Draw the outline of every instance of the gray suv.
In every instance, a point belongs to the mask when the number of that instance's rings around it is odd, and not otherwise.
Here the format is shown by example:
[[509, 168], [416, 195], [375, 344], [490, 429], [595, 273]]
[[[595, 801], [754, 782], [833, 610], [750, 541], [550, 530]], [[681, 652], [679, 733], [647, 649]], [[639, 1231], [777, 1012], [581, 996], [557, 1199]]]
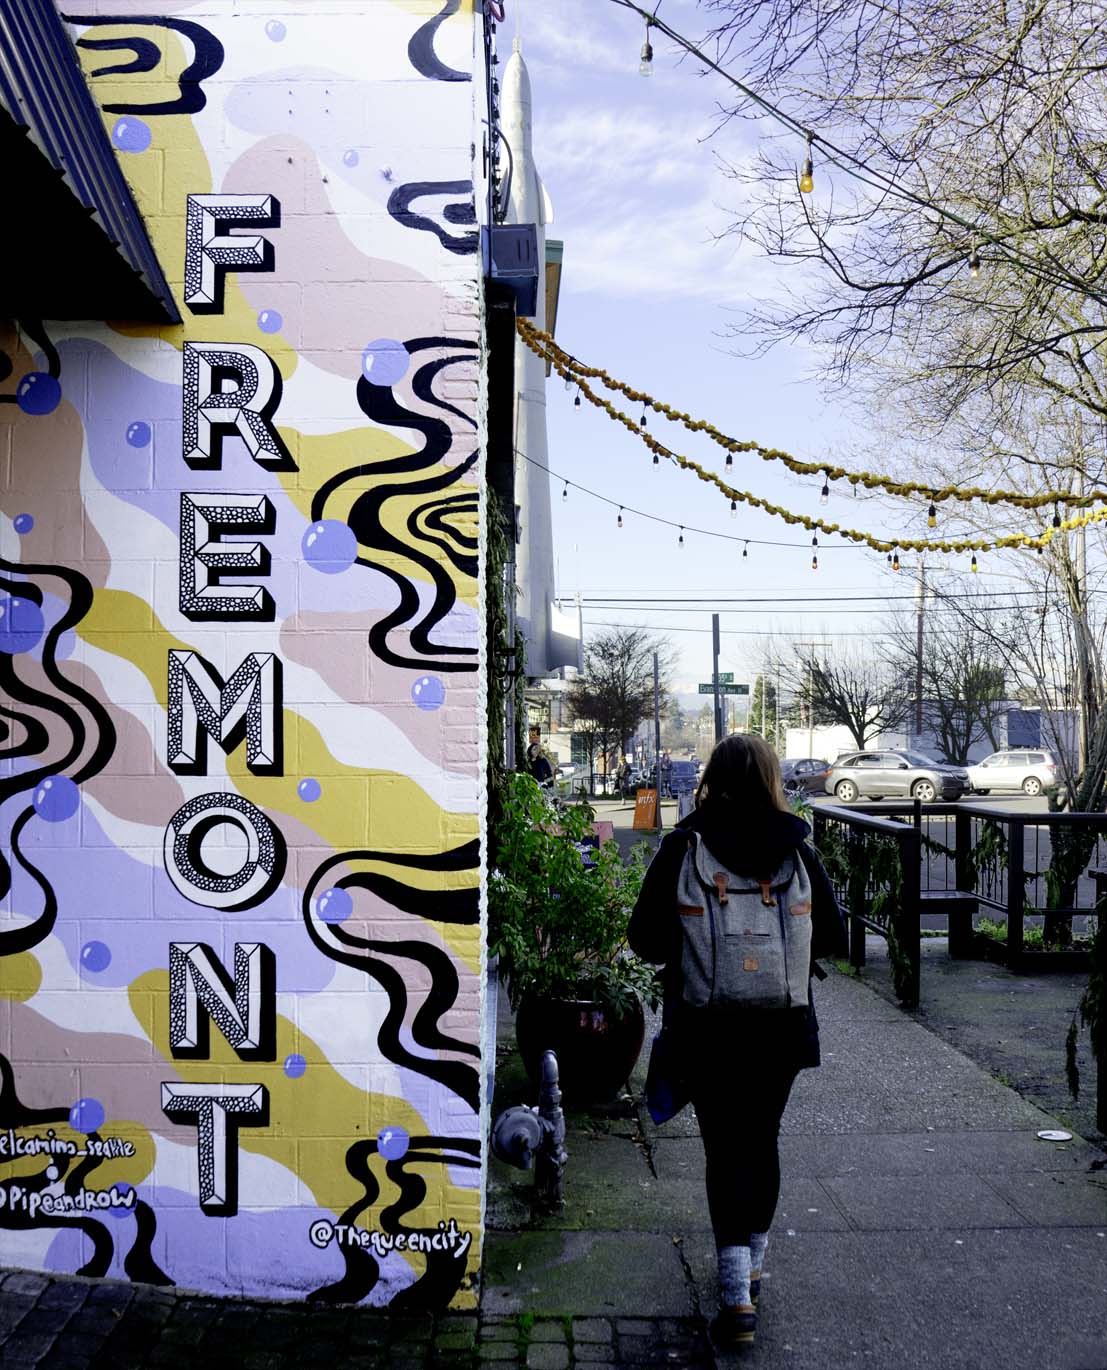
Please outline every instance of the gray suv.
[[968, 774], [964, 768], [933, 761], [923, 755], [907, 751], [874, 751], [855, 752], [839, 758], [831, 766], [825, 782], [826, 792], [847, 803], [862, 797], [871, 799], [911, 797], [926, 802], [957, 799], [970, 790]]

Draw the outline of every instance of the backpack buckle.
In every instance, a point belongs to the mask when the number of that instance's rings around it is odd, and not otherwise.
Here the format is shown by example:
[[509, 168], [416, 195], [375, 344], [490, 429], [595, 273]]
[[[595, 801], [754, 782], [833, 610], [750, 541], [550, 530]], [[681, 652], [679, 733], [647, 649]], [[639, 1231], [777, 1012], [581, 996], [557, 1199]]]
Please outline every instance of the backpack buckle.
[[761, 901], [764, 906], [772, 907], [774, 903], [771, 893], [771, 881], [767, 879], [758, 881], [761, 892]]
[[728, 902], [728, 882], [726, 873], [716, 872], [713, 877], [713, 881], [717, 891], [720, 904], [725, 906]]

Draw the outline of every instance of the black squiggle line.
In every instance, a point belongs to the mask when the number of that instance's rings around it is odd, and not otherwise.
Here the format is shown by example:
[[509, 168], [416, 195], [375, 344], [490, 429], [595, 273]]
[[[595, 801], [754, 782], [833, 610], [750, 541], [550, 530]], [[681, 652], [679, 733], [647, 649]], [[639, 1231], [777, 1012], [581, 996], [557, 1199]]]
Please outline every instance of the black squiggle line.
[[437, 374], [447, 366], [457, 363], [475, 360], [471, 357], [462, 355], [441, 358], [426, 364], [419, 369], [412, 381], [412, 391], [415, 396], [424, 402], [451, 413], [473, 428], [478, 427], [475, 418], [456, 406], [433, 393], [432, 386]]
[[445, 0], [442, 10], [418, 29], [411, 37], [408, 47], [408, 58], [415, 70], [427, 79], [441, 81], [471, 81], [471, 74], [448, 67], [438, 57], [434, 47], [438, 29], [444, 21], [458, 11], [461, 0]]
[[119, 51], [130, 49], [134, 55], [131, 61], [92, 69], [88, 74], [90, 79], [116, 74], [144, 73], [154, 70], [161, 60], [162, 54], [159, 45], [152, 40], [136, 36], [114, 39], [95, 39], [82, 36], [77, 41], [77, 46], [90, 51]]
[[[193, 21], [166, 17], [106, 15], [65, 15], [67, 22], [88, 25], [118, 24], [125, 26], [139, 25], [159, 27], [180, 32], [191, 42], [194, 52], [193, 60], [181, 73], [178, 79], [180, 94], [176, 100], [144, 103], [120, 103], [106, 104], [102, 107], [106, 112], [156, 115], [193, 114], [203, 109], [207, 101], [201, 83], [221, 69], [224, 59], [224, 47], [210, 30]], [[116, 40], [87, 40], [77, 39], [78, 46], [137, 50], [133, 42], [124, 38]], [[114, 67], [93, 72], [94, 76], [122, 70], [135, 69]]]
[[318, 868], [312, 878], [313, 884], [330, 869], [345, 862], [362, 861], [374, 861], [387, 862], [394, 865], [434, 872], [456, 871], [469, 869], [478, 864], [480, 857], [480, 840], [474, 838], [459, 846], [440, 853], [398, 853], [365, 849], [355, 849], [331, 857]]
[[479, 546], [479, 538], [459, 530], [451, 521], [454, 517], [477, 513], [479, 509], [479, 497], [474, 494], [461, 494], [448, 497], [420, 507], [420, 512], [429, 510], [423, 520], [423, 526], [443, 533], [458, 545], [475, 549]]
[[471, 180], [432, 182], [412, 182], [398, 186], [391, 194], [387, 203], [387, 211], [392, 218], [405, 227], [432, 233], [448, 251], [461, 255], [470, 255], [476, 252], [478, 244], [478, 234], [474, 231], [456, 237], [448, 233], [433, 218], [411, 211], [410, 206], [412, 202], [426, 195], [464, 194], [471, 197], [465, 201], [446, 205], [442, 216], [449, 222], [475, 222], [475, 210], [472, 202], [473, 184]]
[[156, 1217], [151, 1207], [142, 1200], [135, 1200], [136, 1237], [124, 1259], [124, 1271], [133, 1281], [162, 1286], [173, 1286], [176, 1282], [164, 1273], [153, 1258], [152, 1245], [157, 1229]]
[[19, 319], [18, 323], [21, 330], [37, 343], [42, 350], [47, 361], [48, 373], [53, 379], [58, 379], [61, 374], [61, 364], [59, 355], [46, 330], [41, 320], [35, 319]]
[[[447, 1139], [428, 1137], [411, 1137], [408, 1151], [399, 1159], [386, 1163], [386, 1175], [400, 1190], [400, 1198], [381, 1212], [380, 1223], [382, 1230], [393, 1234], [414, 1230], [401, 1225], [401, 1217], [422, 1205], [427, 1193], [426, 1181], [420, 1174], [407, 1172], [407, 1165], [434, 1164], [476, 1167], [480, 1162], [417, 1150], [423, 1146], [444, 1146]], [[394, 1313], [437, 1311], [449, 1305], [465, 1277], [467, 1263], [448, 1250], [425, 1252], [424, 1275], [395, 1295], [388, 1308]]]
[[[17, 862], [38, 884], [43, 894], [43, 911], [31, 922], [0, 932], [0, 957], [12, 955], [31, 949], [45, 939], [50, 933], [55, 923], [58, 909], [56, 896], [52, 887], [40, 871], [27, 860], [20, 848], [18, 839], [27, 822], [35, 813], [32, 805], [22, 812], [13, 825], [10, 838], [11, 851]], [[10, 863], [4, 862], [8, 874], [0, 873], [0, 897], [6, 896], [10, 883]]]
[[[311, 914], [310, 885], [304, 896], [303, 913], [309, 935], [316, 946], [324, 955], [363, 973], [379, 983], [388, 996], [389, 1007], [378, 1033], [378, 1045], [389, 1060], [444, 1085], [464, 1100], [476, 1112], [479, 1108], [480, 1081], [476, 1069], [463, 1063], [416, 1056], [403, 1045], [399, 1035], [407, 1008], [408, 998], [406, 981], [395, 967], [373, 955], [359, 955], [340, 949], [322, 935]], [[447, 1037], [444, 1042], [448, 1049], [456, 1049], [479, 1055], [479, 1051], [463, 1043], [453, 1044]], [[366, 943], [366, 950], [390, 952], [394, 949], [387, 944]], [[412, 1035], [420, 1045], [430, 1045], [419, 1041], [413, 1024]], [[350, 942], [348, 937], [335, 939]]]
[[[380, 1273], [378, 1262], [368, 1249], [344, 1244], [340, 1249], [346, 1264], [346, 1274], [341, 1280], [313, 1291], [307, 1295], [308, 1302], [357, 1302], [367, 1296], [379, 1281]], [[344, 1211], [339, 1220], [339, 1224], [352, 1225], [379, 1197], [379, 1184], [369, 1165], [369, 1158], [377, 1152], [377, 1140], [360, 1140], [349, 1147], [346, 1154], [346, 1168], [351, 1177], [364, 1187], [363, 1197]]]
[[[0, 716], [10, 718], [24, 730], [25, 736], [22, 742], [0, 751], [0, 759], [14, 759], [27, 755], [35, 755], [45, 751], [49, 744], [49, 731], [37, 716], [15, 711], [0, 703]], [[5, 739], [12, 735], [10, 731], [4, 734]]]
[[[451, 526], [438, 524], [438, 529], [445, 535], [441, 538], [433, 536], [430, 527], [434, 512], [440, 509], [441, 501], [432, 501], [418, 506], [408, 515], [405, 524], [410, 534], [422, 542], [438, 548], [454, 568], [464, 574], [476, 576], [479, 564], [476, 557], [458, 548], [453, 541], [456, 532]], [[443, 512], [462, 513], [462, 509]]]
[[415, 913], [432, 921], [458, 925], [478, 923], [479, 919], [479, 892], [475, 887], [428, 891], [418, 889], [377, 873], [365, 872], [341, 878], [339, 884], [341, 888], [355, 887], [364, 889], [406, 913]]
[[69, 1114], [68, 1107], [34, 1108], [24, 1104], [19, 1098], [13, 1066], [7, 1057], [0, 1053], [0, 1128], [20, 1128], [40, 1123], [67, 1122]]

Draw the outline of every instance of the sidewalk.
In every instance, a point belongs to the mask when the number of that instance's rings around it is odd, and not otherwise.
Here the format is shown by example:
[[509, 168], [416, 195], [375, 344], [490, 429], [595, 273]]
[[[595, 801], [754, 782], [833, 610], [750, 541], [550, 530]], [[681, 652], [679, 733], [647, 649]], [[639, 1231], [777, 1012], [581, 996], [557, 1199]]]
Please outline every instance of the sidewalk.
[[[1037, 1139], [1060, 1120], [1010, 1089], [940, 1035], [962, 1035], [965, 1052], [1010, 1051], [1013, 1062], [1041, 1053], [1040, 1088], [1053, 1064], [1064, 1088], [1062, 1042], [1052, 1022], [1071, 990], [1045, 984], [1036, 994], [988, 978], [1007, 974], [980, 963], [944, 963], [942, 943], [928, 949], [921, 1014], [909, 1015], [880, 995], [885, 969], [874, 945], [865, 983], [837, 971], [815, 987], [825, 1064], [798, 1078], [782, 1127], [782, 1193], [767, 1258], [757, 1347], [740, 1357], [714, 1357], [705, 1333], [715, 1302], [714, 1252], [704, 1200], [702, 1151], [691, 1109], [660, 1129], [651, 1125], [640, 1103], [645, 1054], [625, 1096], [609, 1107], [570, 1115], [564, 1212], [535, 1222], [529, 1213], [533, 1178], [491, 1161], [481, 1314], [406, 1321], [361, 1309], [307, 1309], [300, 1305], [227, 1302], [111, 1282], [10, 1273], [0, 1283], [0, 1337], [4, 1365], [125, 1370], [193, 1362], [255, 1370], [283, 1367], [526, 1366], [539, 1370], [608, 1365], [750, 1366], [812, 1370], [864, 1365], [880, 1370], [972, 1370], [999, 1364], [1006, 1370], [1107, 1370], [1107, 1155], [1078, 1135], [1063, 1145]], [[513, 1051], [510, 1014], [501, 1009], [495, 1112], [534, 1097]]]

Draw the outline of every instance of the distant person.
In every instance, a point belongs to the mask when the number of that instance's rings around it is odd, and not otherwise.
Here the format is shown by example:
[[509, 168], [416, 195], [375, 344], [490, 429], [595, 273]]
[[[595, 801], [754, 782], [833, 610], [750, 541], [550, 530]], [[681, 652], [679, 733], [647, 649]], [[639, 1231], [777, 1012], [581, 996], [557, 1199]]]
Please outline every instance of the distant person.
[[[648, 870], [629, 923], [628, 940], [635, 953], [664, 967], [665, 1031], [671, 1034], [672, 1056], [697, 1116], [706, 1157], [706, 1191], [718, 1258], [720, 1309], [711, 1332], [720, 1349], [753, 1344], [765, 1252], [780, 1188], [778, 1137], [781, 1118], [798, 1070], [820, 1065], [818, 1026], [810, 989], [810, 975], [824, 976], [814, 958], [847, 955], [846, 927], [825, 871], [809, 842], [810, 827], [790, 812], [783, 793], [778, 757], [768, 743], [754, 735], [731, 735], [714, 747], [695, 795], [696, 808], [665, 837]], [[720, 924], [728, 935], [715, 939]]]
[[526, 755], [527, 769], [529, 773], [542, 787], [551, 783], [553, 779], [553, 767], [548, 757], [541, 746], [540, 731], [539, 727], [531, 727], [528, 734], [529, 742]]

